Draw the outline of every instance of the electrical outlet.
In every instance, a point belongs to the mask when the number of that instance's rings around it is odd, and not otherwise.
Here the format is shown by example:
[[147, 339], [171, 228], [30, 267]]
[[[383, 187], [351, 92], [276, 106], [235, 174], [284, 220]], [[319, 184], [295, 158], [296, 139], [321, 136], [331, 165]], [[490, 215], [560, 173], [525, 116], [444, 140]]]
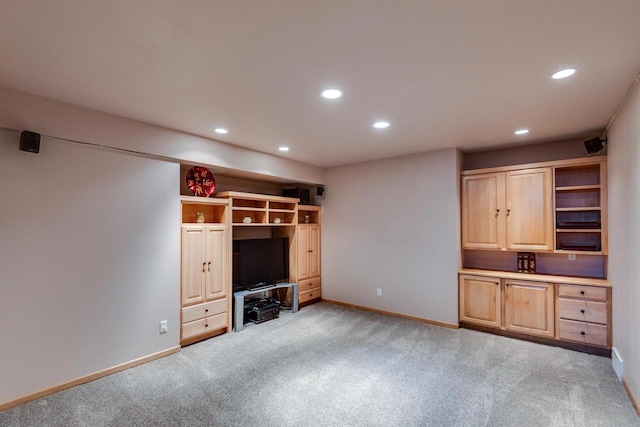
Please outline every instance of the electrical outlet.
[[568, 259], [571, 260], [576, 260], [576, 254], [572, 253], [571, 253], [569, 254], [568, 255]]
[[377, 288], [377, 296], [381, 297], [382, 296], [382, 292], [381, 288]]
[[160, 333], [162, 334], [167, 332], [167, 328], [168, 328], [167, 324], [167, 320], [162, 320], [164, 321], [160, 321]]

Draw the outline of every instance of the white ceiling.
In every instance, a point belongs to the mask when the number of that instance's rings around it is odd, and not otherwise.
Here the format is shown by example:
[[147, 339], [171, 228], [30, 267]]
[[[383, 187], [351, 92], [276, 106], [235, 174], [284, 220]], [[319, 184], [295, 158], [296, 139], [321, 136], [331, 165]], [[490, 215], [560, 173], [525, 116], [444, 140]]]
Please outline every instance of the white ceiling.
[[[0, 85], [171, 128], [319, 166], [330, 166], [450, 147], [467, 150], [561, 139], [605, 128], [640, 70], [640, 0], [226, 0], [126, 0], [98, 1], [76, 0], [1, 0], [0, 5]], [[342, 99], [330, 102], [319, 97], [321, 89], [338, 86], [345, 92]], [[553, 71], [569, 66], [579, 68], [575, 77], [558, 81], [549, 79]], [[391, 127], [381, 132], [370, 125], [380, 117], [391, 121]], [[514, 136], [514, 130], [525, 127], [532, 130], [527, 136]], [[218, 125], [230, 129], [224, 137], [212, 132]], [[281, 144], [290, 145], [290, 153], [278, 153]]]

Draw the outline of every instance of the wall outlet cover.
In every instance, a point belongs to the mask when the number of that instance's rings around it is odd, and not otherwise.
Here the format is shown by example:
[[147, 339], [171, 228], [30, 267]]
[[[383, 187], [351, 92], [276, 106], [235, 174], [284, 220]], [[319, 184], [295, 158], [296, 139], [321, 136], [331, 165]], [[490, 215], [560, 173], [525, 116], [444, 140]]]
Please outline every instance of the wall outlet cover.
[[168, 328], [167, 325], [167, 321], [165, 320], [161, 321], [160, 322], [160, 333], [166, 333]]

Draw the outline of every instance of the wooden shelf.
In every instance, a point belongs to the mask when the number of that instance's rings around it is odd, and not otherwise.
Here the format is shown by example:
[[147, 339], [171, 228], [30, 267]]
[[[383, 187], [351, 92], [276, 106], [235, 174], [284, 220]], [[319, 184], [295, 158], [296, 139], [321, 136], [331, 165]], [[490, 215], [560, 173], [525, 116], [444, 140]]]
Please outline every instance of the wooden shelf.
[[[237, 226], [273, 226], [278, 227], [295, 225], [297, 222], [298, 208], [298, 199], [292, 198], [237, 192], [222, 192], [217, 196], [228, 198], [232, 207], [232, 225]], [[243, 221], [248, 216], [252, 221], [247, 223]]]
[[572, 212], [591, 211], [600, 211], [603, 209], [600, 207], [573, 207], [569, 208], [556, 208], [556, 212]]
[[595, 190], [599, 189], [602, 187], [599, 185], [579, 185], [577, 186], [556, 187], [556, 192], [568, 191], [572, 191]]
[[198, 213], [199, 212], [204, 214], [204, 224], [225, 224], [227, 220], [227, 209], [229, 205], [229, 201], [226, 199], [189, 196], [180, 196], [181, 204], [181, 219], [182, 223], [197, 223]]
[[556, 229], [556, 232], [561, 233], [600, 233], [603, 231], [600, 229], [563, 229], [560, 228]]

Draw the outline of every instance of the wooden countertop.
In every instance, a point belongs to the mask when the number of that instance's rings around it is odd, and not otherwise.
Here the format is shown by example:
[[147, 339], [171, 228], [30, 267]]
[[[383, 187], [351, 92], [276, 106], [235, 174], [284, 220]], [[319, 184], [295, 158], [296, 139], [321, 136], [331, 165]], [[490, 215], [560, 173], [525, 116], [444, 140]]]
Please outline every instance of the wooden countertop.
[[605, 279], [587, 278], [567, 276], [562, 276], [538, 274], [532, 274], [512, 272], [491, 270], [469, 269], [460, 269], [459, 274], [473, 275], [487, 277], [494, 277], [508, 279], [523, 280], [547, 282], [565, 284], [569, 284], [604, 287], [611, 287], [609, 281]]

